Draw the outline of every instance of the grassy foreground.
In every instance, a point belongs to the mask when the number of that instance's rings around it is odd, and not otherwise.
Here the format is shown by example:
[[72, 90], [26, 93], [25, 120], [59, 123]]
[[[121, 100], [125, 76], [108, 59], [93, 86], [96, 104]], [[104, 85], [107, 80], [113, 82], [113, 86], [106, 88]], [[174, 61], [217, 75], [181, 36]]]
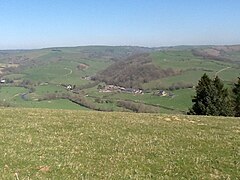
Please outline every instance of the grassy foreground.
[[0, 109], [0, 179], [120, 179], [236, 179], [240, 178], [240, 119], [236, 118], [209, 117], [161, 115], [153, 114], [115, 113], [109, 113], [82, 111], [44, 110], [35, 109]]

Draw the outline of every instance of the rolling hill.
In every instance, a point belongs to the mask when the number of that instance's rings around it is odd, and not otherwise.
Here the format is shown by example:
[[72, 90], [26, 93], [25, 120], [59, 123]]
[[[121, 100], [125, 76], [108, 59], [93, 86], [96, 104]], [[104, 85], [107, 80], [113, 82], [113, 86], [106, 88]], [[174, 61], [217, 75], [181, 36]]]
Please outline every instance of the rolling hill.
[[[184, 86], [195, 85], [202, 73], [207, 73], [213, 76], [217, 74], [225, 80], [228, 81], [234, 81], [239, 74], [240, 70], [240, 60], [239, 56], [240, 52], [240, 46], [228, 46], [196, 47], [175, 47], [153, 52], [149, 54], [140, 55], [131, 57], [122, 62], [116, 62], [100, 73], [97, 79], [109, 83], [125, 86], [136, 86], [136, 84], [143, 89], [152, 88], [156, 88], [165, 89], [171, 86], [177, 85]], [[232, 74], [231, 80], [229, 77], [225, 79], [224, 74], [230, 70]], [[222, 73], [217, 73], [220, 71], [226, 71]]]
[[140, 54], [138, 55], [132, 56], [123, 61], [117, 62], [113, 64], [103, 71], [96, 76], [95, 79], [105, 83], [108, 84], [112, 84], [130, 88], [141, 88], [141, 83], [146, 83], [152, 80], [160, 79], [166, 77], [176, 75], [180, 73], [176, 71], [175, 71], [171, 68], [166, 69], [162, 69], [159, 67], [154, 65], [152, 59], [149, 54]]
[[[188, 116], [184, 115], [188, 109], [192, 105], [191, 98], [194, 94], [194, 86], [204, 72], [212, 77], [218, 75], [224, 82], [226, 86], [230, 87], [240, 72], [238, 48], [207, 46], [186, 46], [155, 48], [92, 46], [67, 48], [62, 47], [33, 50], [0, 51], [0, 136], [1, 140], [0, 152], [0, 179], [147, 179], [238, 179], [240, 167], [239, 151], [240, 143], [240, 118], [220, 117]], [[132, 91], [120, 91], [119, 88], [128, 88]], [[96, 112], [98, 111], [122, 111], [120, 112]], [[141, 93], [135, 93], [138, 88], [142, 89]], [[130, 112], [145, 112], [138, 114]]]
[[[218, 75], [225, 83], [229, 88], [236, 81], [240, 71], [239, 59], [240, 55], [239, 46], [184, 46], [152, 48], [124, 46], [105, 46], [63, 47], [29, 50], [16, 50], [0, 51], [0, 78], [4, 83], [0, 84], [0, 106], [23, 107], [33, 107], [65, 109], [78, 109], [108, 111], [132, 111], [138, 107], [144, 112], [156, 111], [163, 113], [185, 113], [191, 105], [191, 98], [194, 94], [194, 87], [203, 73], [207, 73], [211, 77]], [[128, 93], [114, 90], [106, 90], [109, 85], [115, 85], [124, 88], [135, 88]], [[139, 89], [143, 89], [143, 94], [130, 93]], [[166, 91], [167, 96], [164, 97], [159, 95], [159, 91]], [[129, 104], [130, 109], [122, 107], [121, 104]]]

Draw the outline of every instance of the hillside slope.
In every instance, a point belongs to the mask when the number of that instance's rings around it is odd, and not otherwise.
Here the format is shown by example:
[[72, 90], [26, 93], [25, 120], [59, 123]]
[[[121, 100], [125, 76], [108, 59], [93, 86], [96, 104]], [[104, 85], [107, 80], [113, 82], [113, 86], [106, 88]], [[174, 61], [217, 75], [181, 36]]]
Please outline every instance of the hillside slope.
[[234, 118], [189, 116], [175, 115], [177, 116], [168, 115], [121, 113], [111, 113], [76, 111], [71, 111], [35, 109], [0, 109], [0, 135], [1, 141], [0, 152], [0, 179], [119, 179], [178, 179], [182, 178], [191, 179], [239, 179], [240, 161], [239, 151], [240, 143], [240, 119]]
[[161, 67], [154, 65], [152, 59], [148, 53], [144, 53], [146, 54], [140, 54], [132, 56], [123, 61], [117, 62], [108, 67], [108, 68], [101, 72], [95, 77], [97, 80], [105, 82], [107, 84], [112, 84], [130, 88], [141, 88], [141, 84], [146, 83], [150, 81], [162, 78], [179, 74], [179, 72], [175, 71], [171, 68], [163, 69]]
[[[239, 46], [180, 46], [174, 47], [152, 48], [124, 46], [84, 46], [82, 47], [61, 47], [31, 50], [24, 50], [0, 51], [0, 80], [4, 80], [0, 85], [0, 106], [23, 107], [49, 108], [62, 109], [92, 109], [106, 111], [128, 111], [130, 110], [119, 106], [119, 101], [129, 101], [139, 107], [158, 108], [158, 112], [172, 113], [179, 112], [185, 113], [192, 104], [191, 99], [194, 94], [194, 87], [202, 75], [206, 73], [211, 77], [218, 75], [229, 88], [236, 81], [240, 71], [240, 55]], [[115, 91], [105, 92], [111, 84], [119, 85], [128, 90], [123, 92]], [[217, 56], [224, 57], [224, 61], [208, 55], [206, 56], [194, 54], [194, 51], [212, 53], [217, 52]], [[144, 93], [136, 95], [132, 93], [134, 89], [143, 89]], [[164, 90], [168, 96], [163, 97], [158, 93]]]
[[204, 73], [206, 73], [212, 76], [218, 75], [225, 81], [229, 83], [233, 83], [239, 75], [240, 69], [239, 63], [240, 52], [238, 48], [239, 46], [221, 46], [217, 47], [213, 46], [207, 47], [194, 47], [190, 47], [180, 48], [179, 47], [164, 49], [159, 49], [159, 51], [154, 51], [150, 53], [144, 53], [128, 57], [122, 61], [118, 61], [112, 64], [104, 70], [97, 73], [96, 79], [109, 84], [119, 85], [125, 87], [129, 87], [145, 89], [167, 89], [186, 88], [193, 87]]
[[240, 61], [240, 45], [231, 45], [227, 46], [213, 46], [206, 48], [197, 48], [193, 49], [193, 54], [206, 58], [213, 59], [221, 61], [231, 62], [238, 63], [239, 65]]

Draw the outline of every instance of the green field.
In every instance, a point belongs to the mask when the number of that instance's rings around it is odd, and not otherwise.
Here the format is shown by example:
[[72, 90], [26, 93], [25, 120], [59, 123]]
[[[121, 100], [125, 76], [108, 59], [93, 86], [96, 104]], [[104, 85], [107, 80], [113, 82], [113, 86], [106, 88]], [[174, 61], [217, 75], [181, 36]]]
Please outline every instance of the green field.
[[64, 99], [59, 99], [55, 100], [43, 101], [38, 102], [28, 101], [24, 101], [26, 102], [21, 104], [25, 106], [23, 107], [35, 108], [39, 108], [56, 109], [61, 109], [78, 110], [89, 110], [89, 109], [79, 105], [73, 103], [68, 100]]
[[[9, 103], [10, 106], [17, 107], [39, 108], [59, 109], [63, 109], [82, 110], [89, 110], [86, 108], [71, 102], [68, 100], [64, 99], [50, 100], [42, 101], [38, 101], [34, 98], [38, 97], [35, 93], [27, 96], [27, 101], [25, 100], [21, 97], [23, 93], [24, 94], [28, 92], [28, 90], [24, 88], [20, 87], [2, 87], [1, 89], [0, 87], [0, 92], [1, 96], [0, 97], [0, 101], [4, 102]], [[47, 88], [39, 88], [37, 91], [38, 95], [45, 92], [50, 93], [55, 91], [56, 87], [52, 86], [44, 86]], [[57, 88], [57, 90], [61, 92], [59, 88]], [[33, 98], [31, 99], [28, 100], [28, 98]]]
[[240, 148], [240, 118], [209, 117], [174, 115], [141, 114], [125, 113], [111, 113], [79, 111], [47, 110], [39, 109], [1, 109], [0, 112], [1, 119], [0, 124], [0, 160], [0, 179], [120, 179], [240, 179]]
[[[88, 104], [92, 104], [95, 108], [90, 108], [95, 110], [122, 111], [129, 111], [129, 109], [117, 106], [117, 101], [122, 100], [131, 101], [131, 102], [153, 106], [159, 108], [158, 113], [186, 113], [192, 104], [191, 99], [194, 94], [194, 87], [202, 75], [206, 72], [211, 78], [217, 75], [224, 81], [226, 85], [230, 88], [240, 74], [239, 55], [238, 51], [227, 52], [222, 56], [230, 58], [229, 60], [219, 60], [197, 56], [192, 53], [192, 48], [209, 48], [211, 47], [194, 47], [190, 46], [182, 47], [178, 47], [162, 50], [157, 50], [153, 48], [132, 47], [124, 46], [120, 47], [102, 46], [89, 46], [85, 47], [53, 48], [34, 50], [26, 50], [6, 51], [0, 52], [0, 79], [7, 79], [7, 83], [0, 85], [0, 104], [5, 106], [20, 107], [48, 108], [63, 109], [86, 109], [64, 98], [49, 99], [41, 100], [53, 94], [58, 95], [68, 94], [70, 97], [80, 93], [84, 97]], [[142, 95], [137, 95], [125, 93], [99, 93], [98, 84], [105, 85], [103, 81], [97, 82], [90, 78], [95, 76], [115, 63], [123, 61], [129, 61], [128, 57], [132, 55], [136, 55], [136, 53], [149, 53], [148, 58], [150, 64], [165, 70], [170, 68], [178, 73], [173, 75], [159, 78], [139, 83], [139, 87], [147, 92]], [[173, 97], [165, 97], [152, 95], [159, 90], [165, 90], [174, 95]], [[73, 93], [66, 88], [67, 84], [76, 87], [77, 91]], [[26, 99], [20, 97], [25, 94]], [[141, 63], [138, 65], [141, 70]], [[140, 71], [138, 75], [142, 75]], [[120, 71], [119, 76], [122, 76]]]
[[[164, 113], [177, 113], [175, 112], [182, 113], [182, 111], [188, 112], [188, 108], [192, 106], [192, 102], [191, 100], [194, 95], [195, 94], [194, 89], [183, 89], [171, 91], [173, 94], [172, 98], [167, 96], [165, 97], [154, 95], [151, 93], [140, 94], [134, 95], [130, 93], [106, 93], [98, 92], [97, 88], [95, 87], [84, 91], [89, 95], [89, 96], [97, 98], [110, 100], [114, 101], [121, 100], [128, 100], [136, 102], [159, 106], [159, 107], [163, 106], [163, 107], [162, 109], [161, 107], [159, 112]], [[176, 110], [174, 111], [165, 109], [164, 107], [172, 109]]]
[[49, 84], [45, 84], [43, 85], [37, 86], [36, 91], [33, 93], [40, 95], [42, 95], [48, 93], [63, 93], [67, 91], [67, 90], [62, 87], [58, 85]]
[[[239, 65], [231, 62], [226, 62], [209, 59], [205, 59], [201, 57], [197, 57], [192, 54], [190, 50], [186, 50], [184, 51], [170, 51], [156, 52], [151, 54], [152, 60], [153, 58], [154, 63], [162, 68], [172, 68], [176, 70], [180, 70], [182, 71], [179, 75], [160, 79], [148, 82], [143, 85], [143, 88], [154, 88], [158, 87], [166, 88], [174, 84], [178, 83], [187, 84], [191, 84], [195, 85], [203, 74], [206, 73], [213, 78], [216, 74], [225, 81], [229, 81], [234, 82], [239, 75], [240, 72]], [[224, 71], [223, 69], [230, 67]], [[218, 71], [221, 71], [218, 75]]]
[[[55, 57], [56, 59], [46, 63], [44, 60], [51, 57], [54, 58], [54, 53], [53, 55], [45, 57], [40, 57], [42, 58], [37, 60], [41, 62], [45, 62], [44, 64], [37, 67], [29, 68], [28, 68], [22, 72], [27, 75], [26, 76], [25, 78], [33, 81], [39, 81], [52, 83], [57, 84], [61, 83], [70, 84], [74, 84], [78, 85], [82, 84], [87, 83], [87, 81], [83, 79], [81, 77], [93, 75], [100, 70], [101, 70], [110, 65], [110, 62], [106, 60], [81, 59], [80, 56], [78, 59], [71, 59], [71, 57], [67, 58], [68, 54], [64, 54], [64, 58], [66, 58], [67, 59], [61, 59], [61, 61], [57, 61], [57, 57]], [[84, 70], [78, 70], [77, 67], [80, 64], [87, 64], [88, 66], [89, 67]], [[77, 53], [75, 58], [78, 57]]]

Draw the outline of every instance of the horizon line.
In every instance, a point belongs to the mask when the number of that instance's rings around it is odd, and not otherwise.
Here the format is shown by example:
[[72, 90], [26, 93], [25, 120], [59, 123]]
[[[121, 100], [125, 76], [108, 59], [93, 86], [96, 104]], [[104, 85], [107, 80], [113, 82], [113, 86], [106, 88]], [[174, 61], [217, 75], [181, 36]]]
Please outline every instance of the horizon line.
[[188, 44], [170, 45], [154, 46], [150, 46], [132, 45], [108, 45], [100, 44], [82, 45], [77, 45], [55, 46], [51, 46], [35, 48], [12, 48], [0, 49], [0, 51], [20, 51], [41, 50], [47, 49], [60, 48], [70, 48], [87, 47], [133, 47], [148, 48], [152, 49], [157, 48], [169, 48], [173, 47], [188, 46], [239, 46], [240, 44], [240, 43], [236, 43], [238, 44]]

